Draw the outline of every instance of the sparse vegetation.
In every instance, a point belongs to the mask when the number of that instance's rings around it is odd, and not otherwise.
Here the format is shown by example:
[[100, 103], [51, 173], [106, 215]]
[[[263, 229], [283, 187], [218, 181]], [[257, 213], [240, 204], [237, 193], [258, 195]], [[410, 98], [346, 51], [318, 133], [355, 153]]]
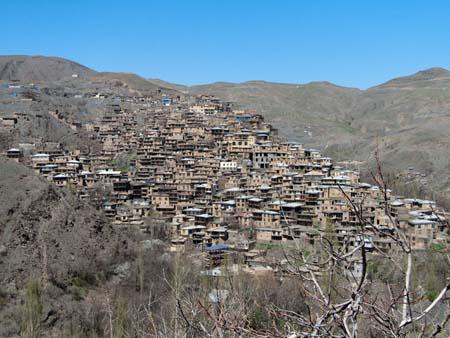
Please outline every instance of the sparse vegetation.
[[25, 302], [23, 310], [21, 338], [37, 338], [41, 337], [41, 325], [42, 307], [41, 292], [41, 288], [38, 281], [31, 278], [26, 287], [25, 294]]

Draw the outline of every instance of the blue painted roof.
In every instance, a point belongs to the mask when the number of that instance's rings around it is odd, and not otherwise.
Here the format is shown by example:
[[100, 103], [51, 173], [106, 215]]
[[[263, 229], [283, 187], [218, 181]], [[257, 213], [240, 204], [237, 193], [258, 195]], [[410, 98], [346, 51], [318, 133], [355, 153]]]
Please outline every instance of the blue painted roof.
[[214, 246], [211, 246], [206, 248], [206, 250], [212, 251], [219, 250], [228, 250], [229, 248], [228, 246], [224, 245], [218, 245]]

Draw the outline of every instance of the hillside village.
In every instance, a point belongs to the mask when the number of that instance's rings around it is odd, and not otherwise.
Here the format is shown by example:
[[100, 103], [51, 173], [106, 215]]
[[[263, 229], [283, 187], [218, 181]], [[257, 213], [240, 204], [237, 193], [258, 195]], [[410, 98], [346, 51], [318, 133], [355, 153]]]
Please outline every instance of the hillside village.
[[[228, 255], [251, 271], [271, 271], [277, 263], [265, 256], [267, 245], [290, 245], [294, 243], [314, 247], [320, 238], [331, 231], [340, 243], [348, 242], [348, 251], [363, 242], [373, 254], [397, 250], [390, 236], [397, 227], [404, 229], [414, 249], [419, 250], [447, 240], [447, 214], [432, 201], [396, 196], [388, 189], [360, 182], [359, 172], [335, 165], [331, 158], [325, 157], [317, 150], [308, 149], [297, 143], [280, 141], [277, 131], [256, 111], [235, 109], [231, 103], [212, 96], [171, 96], [160, 91], [157, 96], [115, 96], [109, 101], [107, 112], [95, 121], [83, 123], [68, 118], [57, 112], [49, 112], [51, 116], [75, 130], [84, 131], [98, 147], [93, 147], [86, 151], [64, 149], [61, 144], [36, 138], [33, 142], [15, 144], [3, 156], [24, 164], [59, 187], [70, 189], [82, 199], [91, 199], [117, 227], [135, 227], [144, 232], [153, 232], [156, 224], [161, 225], [165, 236], [171, 239], [171, 251], [200, 253], [207, 268], [215, 268]], [[12, 130], [27, 115], [16, 112], [1, 119], [1, 129]], [[355, 235], [361, 222], [365, 223], [367, 238]], [[89, 100], [105, 100], [105, 95], [93, 92]]]
[[450, 33], [450, 3], [427, 2], [247, 1], [143, 1], [135, 2], [4, 1], [2, 7], [5, 31], [0, 60], [0, 338], [450, 338], [450, 52], [445, 42]]

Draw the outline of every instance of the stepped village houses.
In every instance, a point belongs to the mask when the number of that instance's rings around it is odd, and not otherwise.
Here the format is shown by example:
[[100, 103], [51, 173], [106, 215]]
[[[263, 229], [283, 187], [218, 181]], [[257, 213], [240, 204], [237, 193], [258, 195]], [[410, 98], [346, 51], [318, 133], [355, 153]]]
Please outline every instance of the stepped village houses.
[[[190, 99], [162, 96], [157, 101], [144, 98], [125, 98], [136, 103], [133, 109], [122, 109], [121, 104], [125, 99], [119, 100], [96, 122], [83, 124], [71, 123], [74, 129], [84, 129], [102, 148], [85, 154], [80, 151], [67, 151], [55, 143], [18, 144], [7, 152], [6, 156], [29, 165], [33, 170], [58, 186], [73, 190], [83, 199], [92, 198], [116, 227], [136, 227], [148, 232], [157, 223], [163, 224], [171, 239], [173, 251], [197, 250], [207, 256], [212, 266], [218, 264], [225, 254], [236, 253], [243, 257], [248, 266], [257, 266], [263, 259], [258, 248], [268, 243], [283, 245], [294, 243], [314, 246], [323, 234], [331, 229], [338, 241], [351, 240], [353, 247], [362, 241], [375, 252], [395, 250], [388, 234], [393, 231], [394, 224], [404, 229], [415, 250], [424, 249], [447, 238], [444, 212], [438, 208], [433, 201], [400, 197], [369, 184], [360, 182], [359, 172], [334, 165], [331, 158], [322, 156], [319, 151], [305, 148], [300, 144], [280, 141], [276, 130], [254, 111], [235, 110], [232, 104], [214, 97], [203, 96]], [[367, 228], [376, 226], [381, 231], [369, 232], [366, 238], [353, 235], [361, 223], [361, 216]], [[4, 127], [13, 127], [16, 116], [2, 120]]]

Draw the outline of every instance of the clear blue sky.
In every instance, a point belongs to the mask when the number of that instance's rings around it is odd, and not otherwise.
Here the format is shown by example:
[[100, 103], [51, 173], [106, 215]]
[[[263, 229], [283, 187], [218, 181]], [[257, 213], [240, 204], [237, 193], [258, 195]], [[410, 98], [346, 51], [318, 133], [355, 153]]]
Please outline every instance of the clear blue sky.
[[365, 88], [397, 76], [404, 75], [435, 66], [450, 68], [450, 1], [379, 0], [367, 1], [276, 0], [170, 1], [135, 1], [55, 0], [51, 1], [23, 0], [19, 1], [1, 0], [0, 54], [19, 54], [60, 56], [73, 60], [100, 71], [120, 71], [135, 72], [144, 77], [159, 78], [176, 83], [193, 84], [221, 81], [238, 82], [257, 79], [281, 82], [302, 83], [319, 80], [327, 80], [341, 85]]

